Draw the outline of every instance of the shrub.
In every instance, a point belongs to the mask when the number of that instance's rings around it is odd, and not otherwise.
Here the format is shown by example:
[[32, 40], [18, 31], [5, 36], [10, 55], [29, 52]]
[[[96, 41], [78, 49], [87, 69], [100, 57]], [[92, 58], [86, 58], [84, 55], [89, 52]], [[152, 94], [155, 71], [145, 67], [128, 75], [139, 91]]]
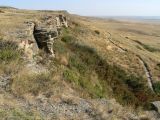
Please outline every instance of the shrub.
[[160, 70], [160, 63], [157, 64], [157, 65]]
[[4, 11], [0, 10], [0, 13], [6, 13]]
[[128, 77], [126, 77], [125, 82], [129, 87], [130, 89], [131, 87], [132, 91], [138, 91], [143, 90], [144, 86], [144, 82], [143, 84], [141, 79], [142, 79], [144, 78], [139, 78], [132, 75]]
[[97, 30], [93, 31], [98, 35], [101, 33]]
[[69, 44], [73, 42], [74, 40], [75, 42], [75, 38], [74, 37], [70, 35], [65, 35], [67, 36], [63, 36], [61, 40], [66, 43]]

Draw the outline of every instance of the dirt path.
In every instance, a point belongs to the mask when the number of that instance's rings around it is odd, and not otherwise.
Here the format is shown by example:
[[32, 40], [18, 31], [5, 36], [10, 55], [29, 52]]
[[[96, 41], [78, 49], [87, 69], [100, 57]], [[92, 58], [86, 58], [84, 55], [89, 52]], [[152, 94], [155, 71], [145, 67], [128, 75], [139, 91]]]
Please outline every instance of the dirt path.
[[[132, 54], [136, 55], [140, 62], [143, 67], [143, 69], [145, 73], [147, 79], [148, 85], [149, 88], [154, 92], [155, 92], [153, 86], [153, 79], [151, 73], [147, 64], [142, 58], [142, 57], [137, 54], [136, 54], [132, 52]], [[107, 38], [110, 42], [120, 49], [124, 52], [129, 52], [127, 49], [123, 48], [117, 44], [112, 40], [112, 34], [109, 32], [106, 33], [108, 34]]]

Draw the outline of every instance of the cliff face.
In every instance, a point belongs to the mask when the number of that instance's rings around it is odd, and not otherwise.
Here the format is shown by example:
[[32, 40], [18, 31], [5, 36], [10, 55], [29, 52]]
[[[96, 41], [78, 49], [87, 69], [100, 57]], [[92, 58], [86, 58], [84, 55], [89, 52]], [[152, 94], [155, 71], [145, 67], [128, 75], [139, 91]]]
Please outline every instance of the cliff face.
[[[124, 44], [114, 41], [116, 38], [112, 29], [110, 28], [112, 32], [108, 32], [101, 28], [101, 24], [103, 24], [103, 20], [98, 20], [99, 24], [95, 24], [96, 19], [71, 15], [63, 11], [32, 11], [3, 8], [4, 13], [0, 13], [0, 66], [0, 118], [5, 119], [10, 119], [33, 120], [37, 119], [52, 120], [69, 120], [73, 119], [78, 120], [148, 120], [159, 120], [157, 111], [143, 111], [142, 107], [149, 109], [151, 107], [149, 103], [158, 100], [160, 98], [147, 87], [147, 82], [143, 76], [143, 66], [141, 67], [139, 63], [139, 60], [134, 53], [126, 48]], [[128, 64], [133, 62], [137, 65]], [[107, 38], [108, 33], [111, 35]], [[131, 69], [128, 70], [128, 65]], [[137, 71], [138, 69], [142, 71]]]
[[68, 26], [66, 17], [60, 14], [60, 15], [55, 16], [57, 15], [47, 16], [47, 15], [40, 18], [40, 20], [30, 21], [25, 22], [27, 28], [27, 32], [28, 40], [21, 40], [21, 42], [19, 44], [20, 49], [23, 49], [25, 54], [31, 57], [28, 59], [32, 59], [34, 55], [36, 55], [38, 53], [38, 49], [43, 50], [48, 54], [53, 57], [55, 57], [55, 55], [53, 49], [53, 44], [55, 41], [59, 36], [61, 32], [62, 27], [63, 27], [67, 28]]

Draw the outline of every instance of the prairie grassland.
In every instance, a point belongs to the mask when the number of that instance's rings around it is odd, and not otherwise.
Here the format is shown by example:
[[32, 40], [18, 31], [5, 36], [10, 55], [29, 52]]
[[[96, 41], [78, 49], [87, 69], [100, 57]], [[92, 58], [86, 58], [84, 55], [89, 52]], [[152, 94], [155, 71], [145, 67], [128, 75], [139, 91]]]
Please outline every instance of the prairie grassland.
[[[39, 63], [44, 65], [50, 73], [32, 74], [30, 70], [26, 68], [27, 60], [23, 59], [23, 53], [14, 46], [10, 45], [6, 48], [1, 48], [0, 51], [0, 74], [12, 75], [12, 83], [9, 90], [17, 97], [24, 98], [30, 94], [36, 97], [40, 94], [47, 94], [51, 97], [55, 95], [66, 94], [70, 93], [73, 95], [77, 94], [78, 97], [87, 98], [87, 99], [92, 98], [115, 98], [119, 103], [137, 108], [141, 106], [148, 109], [148, 103], [152, 101], [159, 100], [158, 96], [150, 91], [147, 85], [147, 81], [143, 67], [140, 63], [136, 55], [138, 55], [142, 57], [148, 65], [153, 77], [155, 84], [156, 90], [159, 94], [160, 90], [159, 83], [155, 83], [160, 79], [160, 56], [159, 47], [160, 43], [158, 33], [160, 30], [158, 26], [147, 24], [115, 21], [111, 20], [104, 20], [81, 17], [74, 15], [67, 15], [70, 27], [67, 29], [62, 29], [62, 33], [59, 39], [54, 43], [53, 48], [56, 53], [56, 58], [53, 60], [48, 60], [45, 55], [40, 56], [43, 58]], [[8, 41], [16, 41], [15, 43], [20, 40], [27, 39], [24, 35], [26, 28], [24, 22], [37, 19], [40, 19], [46, 15], [54, 15], [62, 12], [40, 11], [12, 10], [3, 10], [7, 13], [0, 13], [0, 40], [0, 44], [2, 43], [8, 45]], [[23, 117], [27, 116], [27, 113], [19, 113], [19, 110], [13, 110], [6, 113], [10, 114], [17, 113]], [[116, 44], [122, 48], [127, 49], [126, 52], [117, 47]], [[2, 114], [5, 115], [5, 110], [0, 109]], [[115, 44], [111, 43], [110, 37]]]

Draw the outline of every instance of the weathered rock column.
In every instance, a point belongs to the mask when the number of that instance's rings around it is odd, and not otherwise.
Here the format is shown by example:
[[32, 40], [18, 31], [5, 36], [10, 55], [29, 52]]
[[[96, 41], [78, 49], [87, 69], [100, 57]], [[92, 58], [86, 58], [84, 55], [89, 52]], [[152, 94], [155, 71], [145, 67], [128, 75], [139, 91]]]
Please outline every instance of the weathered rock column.
[[50, 29], [38, 27], [35, 27], [34, 30], [33, 35], [34, 33], [34, 37], [36, 41], [39, 48], [40, 49], [44, 50], [45, 52], [49, 54], [53, 57], [55, 56], [53, 50], [53, 46], [54, 40], [58, 37], [58, 33], [56, 29], [52, 29], [52, 30]]
[[32, 22], [25, 22], [26, 29], [25, 38], [21, 39], [20, 43], [19, 44], [19, 49], [23, 50], [23, 51], [25, 55], [28, 59], [32, 60], [35, 54], [36, 55], [38, 52], [38, 47], [34, 39], [33, 35], [34, 23]]
[[53, 58], [55, 55], [53, 49], [53, 44], [54, 42], [58, 37], [60, 33], [61, 27], [68, 27], [67, 21], [65, 17], [62, 15], [57, 16], [59, 17], [53, 17], [55, 18], [49, 17], [44, 17], [48, 19], [47, 20], [45, 19], [43, 23], [37, 24], [35, 23], [34, 25], [33, 34], [38, 46], [38, 48], [43, 50], [47, 53], [51, 55]]

